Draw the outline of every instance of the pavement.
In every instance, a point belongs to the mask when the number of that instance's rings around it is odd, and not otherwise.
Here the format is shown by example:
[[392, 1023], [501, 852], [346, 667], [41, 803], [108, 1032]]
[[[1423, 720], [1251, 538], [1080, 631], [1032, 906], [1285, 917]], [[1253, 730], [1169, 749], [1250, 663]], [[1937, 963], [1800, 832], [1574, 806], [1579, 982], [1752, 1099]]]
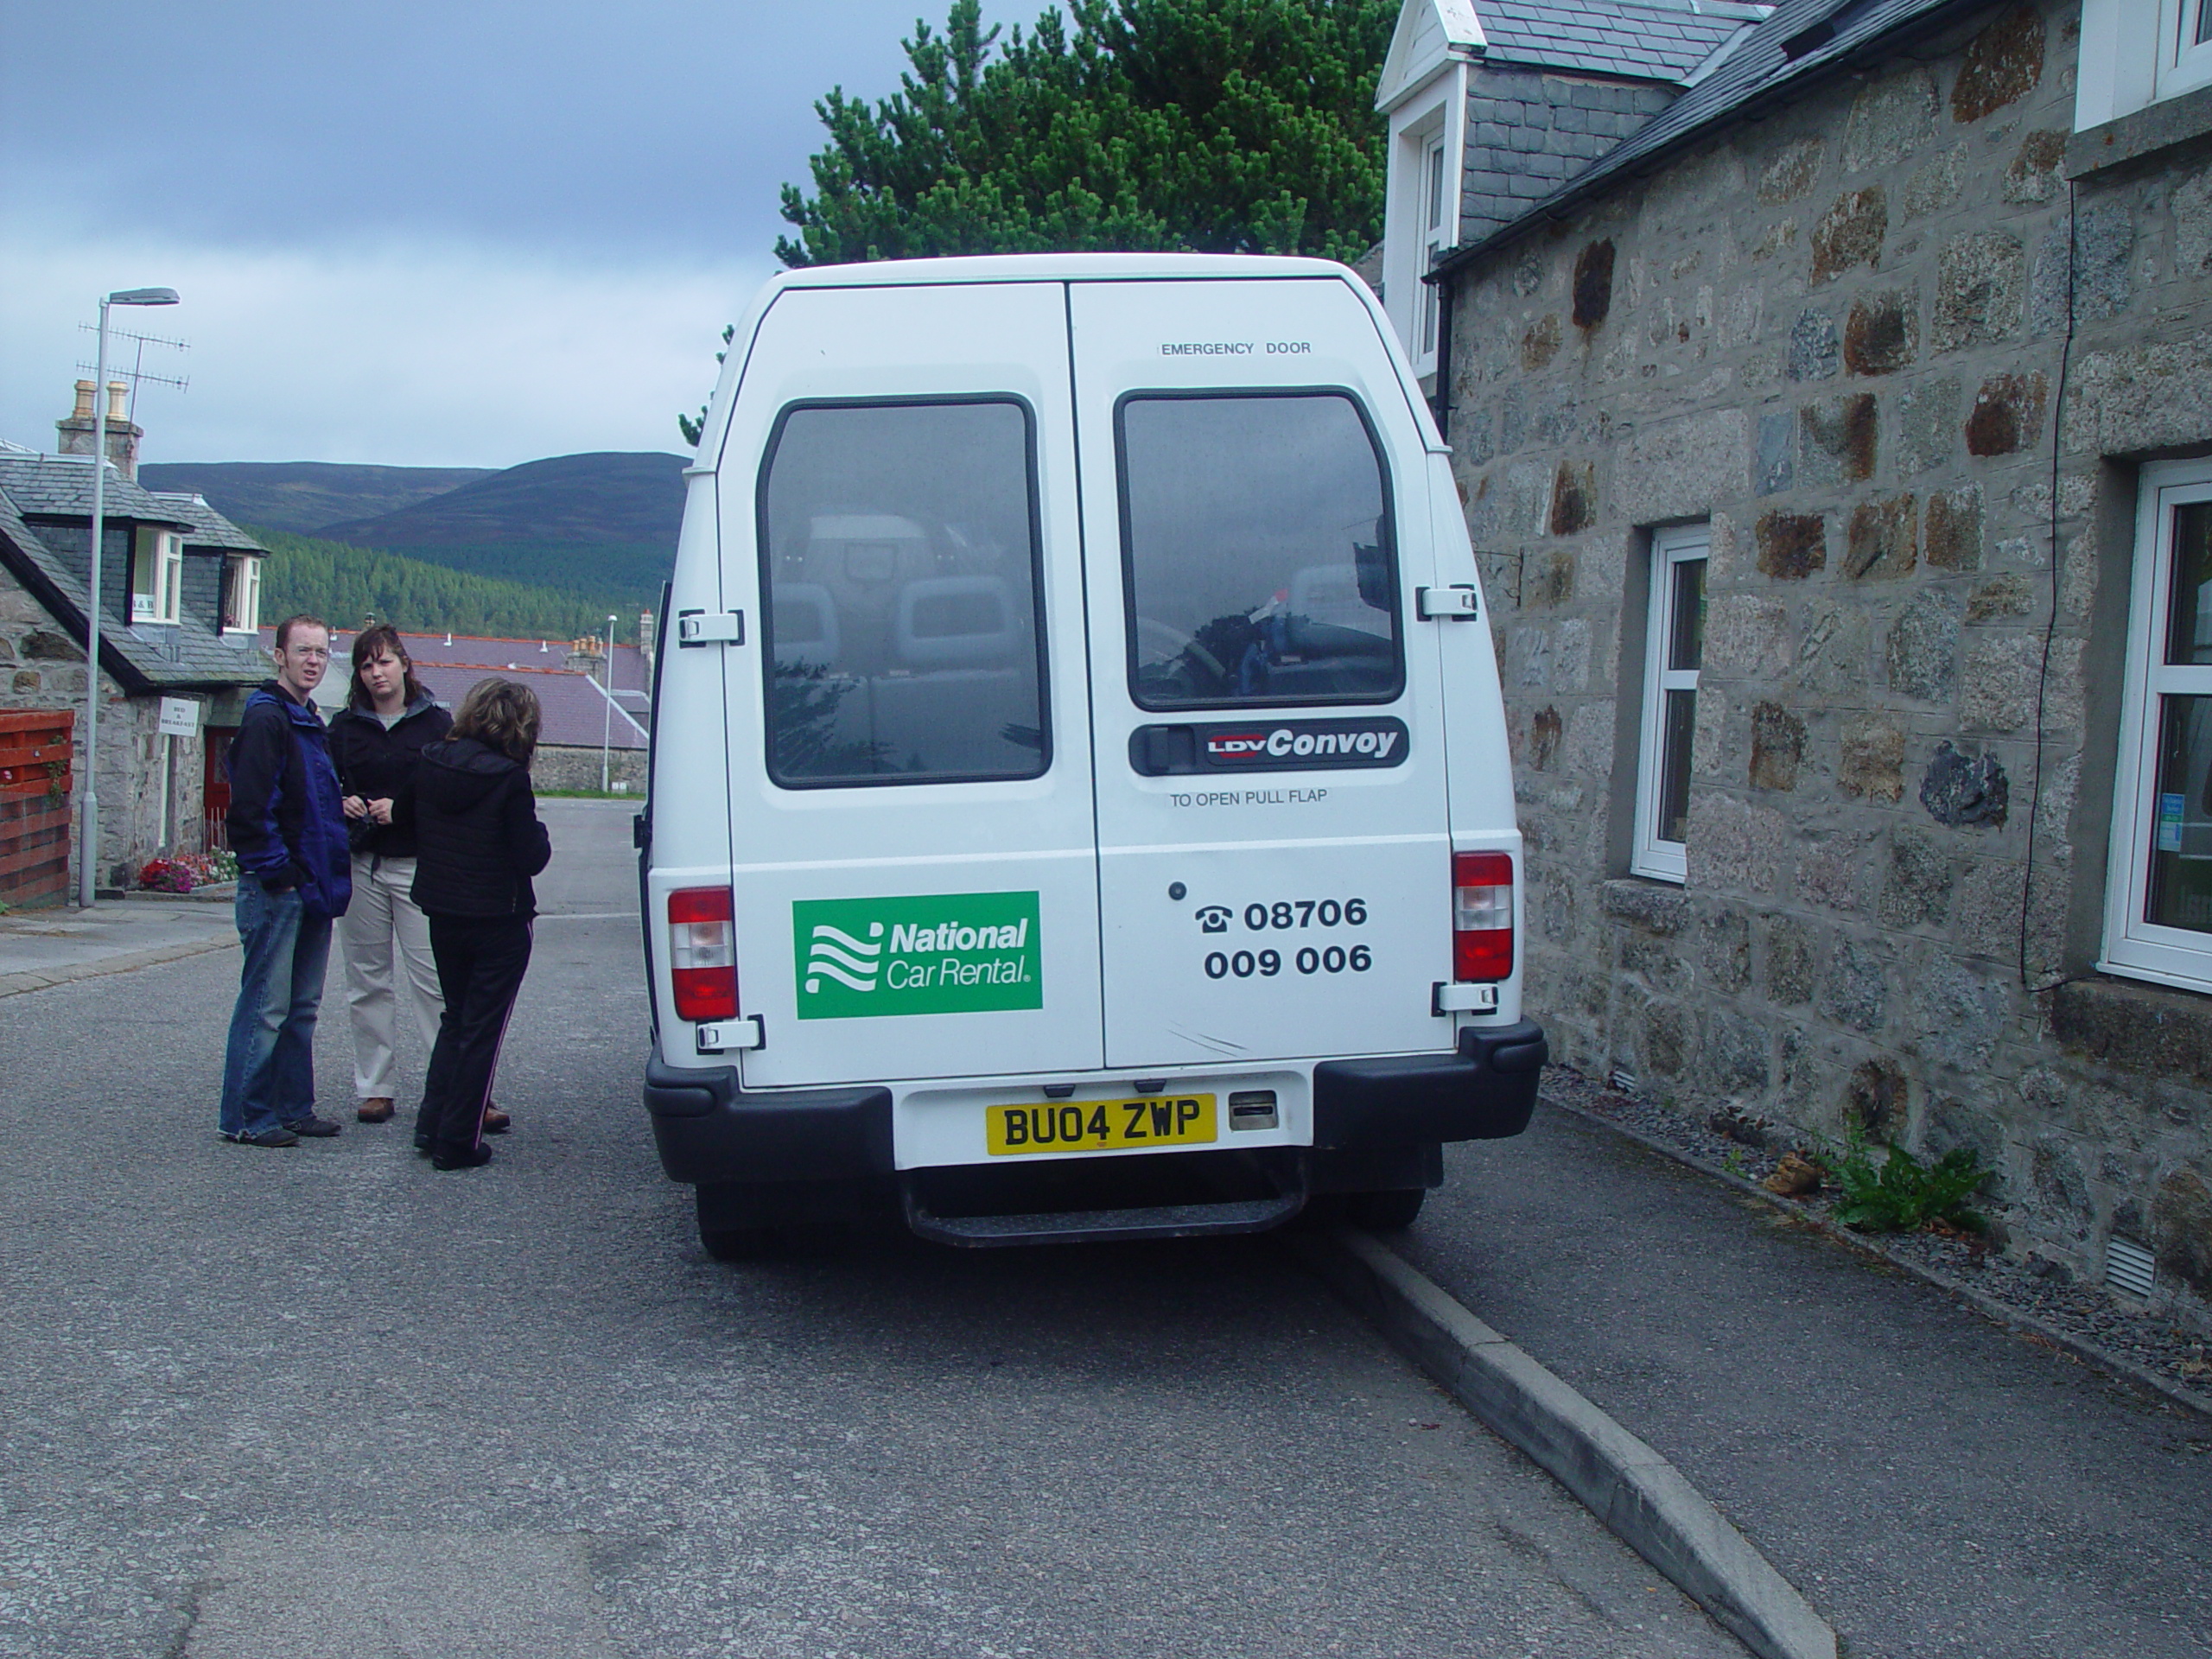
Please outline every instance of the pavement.
[[[516, 1122], [489, 1169], [438, 1174], [409, 1152], [404, 1121], [276, 1153], [222, 1144], [212, 1127], [232, 975], [217, 955], [70, 982], [11, 999], [0, 1020], [0, 1655], [9, 1659], [403, 1659], [874, 1658], [892, 1655], [1399, 1659], [1741, 1659], [1742, 1648], [1553, 1481], [1409, 1368], [1274, 1237], [976, 1253], [922, 1244], [891, 1219], [843, 1252], [726, 1265], [698, 1249], [687, 1192], [662, 1176], [637, 1092], [645, 1038], [626, 813], [549, 805], [557, 852], [499, 1085]], [[346, 1023], [331, 1002], [316, 1045], [326, 1112], [345, 1107]], [[403, 1023], [403, 1084], [421, 1076]]]
[[132, 894], [103, 899], [88, 910], [67, 905], [0, 913], [0, 998], [86, 978], [137, 969], [238, 945], [232, 912], [233, 886], [226, 884], [190, 895]]

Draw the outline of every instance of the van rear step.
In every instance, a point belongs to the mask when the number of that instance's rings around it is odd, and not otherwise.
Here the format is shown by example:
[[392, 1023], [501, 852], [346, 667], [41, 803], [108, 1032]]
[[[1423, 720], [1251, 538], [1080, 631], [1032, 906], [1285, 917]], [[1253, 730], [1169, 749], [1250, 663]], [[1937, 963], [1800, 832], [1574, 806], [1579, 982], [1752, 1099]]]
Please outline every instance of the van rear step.
[[966, 1247], [1170, 1238], [1264, 1230], [1294, 1218], [1306, 1205], [1309, 1189], [1302, 1158], [1295, 1148], [1275, 1148], [1260, 1152], [1202, 1151], [1131, 1157], [1064, 1160], [1024, 1166], [944, 1166], [909, 1170], [899, 1178], [907, 1224], [920, 1237]]
[[1266, 1230], [1295, 1217], [1306, 1205], [1304, 1192], [1272, 1198], [1034, 1214], [952, 1217], [934, 1215], [924, 1207], [911, 1185], [901, 1185], [907, 1224], [918, 1236], [940, 1243], [969, 1247], [1015, 1246], [1040, 1243], [1164, 1239]]

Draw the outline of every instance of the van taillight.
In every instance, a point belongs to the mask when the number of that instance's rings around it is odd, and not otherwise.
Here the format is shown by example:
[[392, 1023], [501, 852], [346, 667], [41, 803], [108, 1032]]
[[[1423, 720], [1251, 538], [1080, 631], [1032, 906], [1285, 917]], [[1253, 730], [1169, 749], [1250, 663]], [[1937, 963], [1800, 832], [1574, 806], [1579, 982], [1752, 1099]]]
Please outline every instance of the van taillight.
[[738, 988], [734, 954], [733, 892], [728, 887], [675, 890], [668, 897], [672, 989], [676, 1012], [685, 1020], [698, 1021], [735, 1018], [738, 1011]]
[[1500, 981], [1510, 976], [1514, 963], [1513, 900], [1513, 867], [1510, 855], [1498, 852], [1459, 853], [1452, 855], [1453, 907], [1453, 976], [1456, 981]]

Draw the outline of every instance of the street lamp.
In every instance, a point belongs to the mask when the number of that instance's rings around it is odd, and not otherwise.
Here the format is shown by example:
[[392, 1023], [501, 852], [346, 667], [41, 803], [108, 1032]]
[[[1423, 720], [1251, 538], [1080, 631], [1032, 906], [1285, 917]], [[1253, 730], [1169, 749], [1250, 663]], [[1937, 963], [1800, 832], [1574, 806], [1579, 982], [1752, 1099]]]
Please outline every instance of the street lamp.
[[606, 650], [602, 677], [602, 691], [606, 707], [603, 711], [602, 769], [601, 795], [611, 793], [610, 752], [611, 748], [611, 718], [613, 702], [611, 685], [613, 635], [618, 617], [610, 613], [607, 619]]
[[179, 295], [170, 288], [145, 288], [115, 291], [99, 300], [92, 461], [93, 480], [87, 597], [87, 677], [84, 738], [81, 748], [84, 789], [81, 801], [79, 896], [80, 906], [90, 909], [95, 904], [99, 842], [97, 787], [97, 748], [99, 682], [99, 657], [106, 448], [106, 372], [109, 309], [112, 305], [162, 306], [179, 303]]

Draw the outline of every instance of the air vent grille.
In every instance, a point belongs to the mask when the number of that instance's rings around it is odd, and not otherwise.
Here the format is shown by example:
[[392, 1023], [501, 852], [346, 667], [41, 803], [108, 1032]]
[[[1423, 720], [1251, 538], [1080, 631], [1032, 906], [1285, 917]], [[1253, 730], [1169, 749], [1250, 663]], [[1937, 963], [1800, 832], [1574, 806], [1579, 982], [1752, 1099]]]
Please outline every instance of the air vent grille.
[[2106, 1282], [2109, 1287], [2146, 1300], [2152, 1294], [2155, 1274], [2155, 1261], [2151, 1252], [2139, 1243], [2114, 1236], [2108, 1242], [2106, 1256]]

